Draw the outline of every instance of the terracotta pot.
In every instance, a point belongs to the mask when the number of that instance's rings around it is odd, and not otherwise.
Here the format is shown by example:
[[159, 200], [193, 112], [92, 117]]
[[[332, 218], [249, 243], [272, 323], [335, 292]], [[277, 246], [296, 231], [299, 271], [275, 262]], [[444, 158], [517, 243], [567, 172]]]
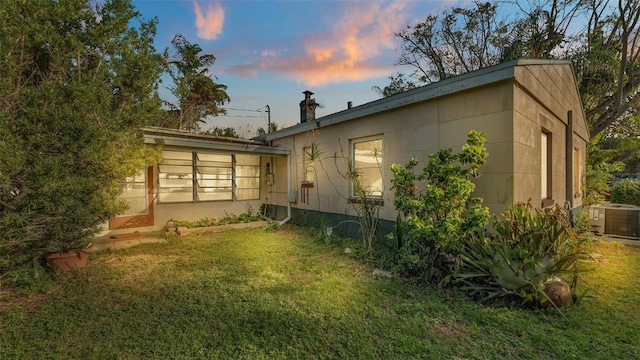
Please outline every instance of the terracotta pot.
[[45, 256], [46, 261], [48, 265], [54, 269], [64, 272], [68, 271], [73, 268], [82, 268], [86, 266], [89, 255], [87, 251], [90, 249], [86, 249], [81, 251], [68, 251], [52, 253]]

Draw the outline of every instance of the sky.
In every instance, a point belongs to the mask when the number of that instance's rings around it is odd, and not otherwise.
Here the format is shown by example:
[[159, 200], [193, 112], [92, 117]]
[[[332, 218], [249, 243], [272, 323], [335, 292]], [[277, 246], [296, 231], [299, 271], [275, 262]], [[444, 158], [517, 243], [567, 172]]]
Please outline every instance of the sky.
[[[379, 99], [379, 95], [372, 89], [373, 85], [383, 87], [389, 83], [388, 76], [398, 72], [411, 73], [411, 68], [394, 65], [398, 58], [399, 43], [394, 35], [411, 24], [423, 20], [431, 13], [440, 12], [446, 8], [469, 5], [467, 0], [292, 0], [286, 1], [264, 0], [193, 1], [179, 0], [134, 0], [133, 3], [144, 19], [159, 18], [155, 46], [160, 51], [170, 47], [171, 41], [176, 34], [182, 34], [189, 42], [199, 44], [205, 53], [214, 55], [217, 61], [209, 70], [217, 82], [228, 86], [227, 92], [232, 101], [225, 105], [228, 114], [211, 118], [203, 128], [233, 126], [244, 137], [253, 136], [259, 127], [267, 128], [266, 104], [271, 108], [271, 121], [281, 126], [292, 126], [299, 122], [299, 102], [304, 98], [303, 91], [309, 90], [322, 106], [316, 110], [316, 118], [345, 110], [350, 100], [354, 107]], [[165, 100], [175, 101], [167, 88], [171, 84], [170, 79], [164, 76], [159, 95]]]

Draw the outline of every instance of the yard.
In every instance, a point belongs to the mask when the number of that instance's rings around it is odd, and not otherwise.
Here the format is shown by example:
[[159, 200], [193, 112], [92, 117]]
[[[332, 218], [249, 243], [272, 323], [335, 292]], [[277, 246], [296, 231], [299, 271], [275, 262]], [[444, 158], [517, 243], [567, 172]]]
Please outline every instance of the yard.
[[342, 359], [455, 358], [483, 359], [506, 358], [586, 358], [627, 359], [640, 357], [640, 248], [604, 243], [595, 244], [593, 250], [605, 256], [605, 261], [587, 266], [592, 270], [584, 274], [581, 289], [589, 288], [596, 298], [564, 311], [566, 318], [553, 310], [526, 310], [476, 304], [459, 293], [418, 287], [396, 280], [378, 279], [371, 276], [373, 268], [343, 253], [343, 249], [325, 245], [309, 236], [309, 230], [287, 226], [275, 232], [253, 229], [198, 235], [117, 251], [96, 253], [86, 269], [59, 277], [44, 293], [24, 294], [0, 288], [0, 359], [87, 359], [208, 358], [281, 359], [338, 358]]

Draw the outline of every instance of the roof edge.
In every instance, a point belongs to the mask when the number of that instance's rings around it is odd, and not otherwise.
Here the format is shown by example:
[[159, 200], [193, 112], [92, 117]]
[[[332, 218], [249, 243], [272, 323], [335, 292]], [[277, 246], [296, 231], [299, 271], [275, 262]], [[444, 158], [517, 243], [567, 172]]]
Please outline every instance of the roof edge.
[[257, 141], [266, 142], [294, 135], [322, 127], [398, 108], [462, 91], [467, 90], [510, 79], [515, 78], [515, 67], [531, 65], [571, 64], [571, 61], [565, 60], [543, 59], [517, 59], [477, 70], [429, 84], [398, 94], [377, 100], [319, 118], [314, 121], [303, 123], [254, 138]]

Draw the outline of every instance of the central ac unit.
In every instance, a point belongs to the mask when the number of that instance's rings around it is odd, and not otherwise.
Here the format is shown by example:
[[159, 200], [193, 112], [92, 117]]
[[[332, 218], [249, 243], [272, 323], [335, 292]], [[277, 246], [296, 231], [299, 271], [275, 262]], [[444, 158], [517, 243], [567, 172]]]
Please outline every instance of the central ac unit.
[[590, 207], [589, 212], [590, 224], [593, 231], [601, 235], [607, 235], [630, 238], [640, 239], [640, 207], [632, 205], [620, 204], [597, 204]]

